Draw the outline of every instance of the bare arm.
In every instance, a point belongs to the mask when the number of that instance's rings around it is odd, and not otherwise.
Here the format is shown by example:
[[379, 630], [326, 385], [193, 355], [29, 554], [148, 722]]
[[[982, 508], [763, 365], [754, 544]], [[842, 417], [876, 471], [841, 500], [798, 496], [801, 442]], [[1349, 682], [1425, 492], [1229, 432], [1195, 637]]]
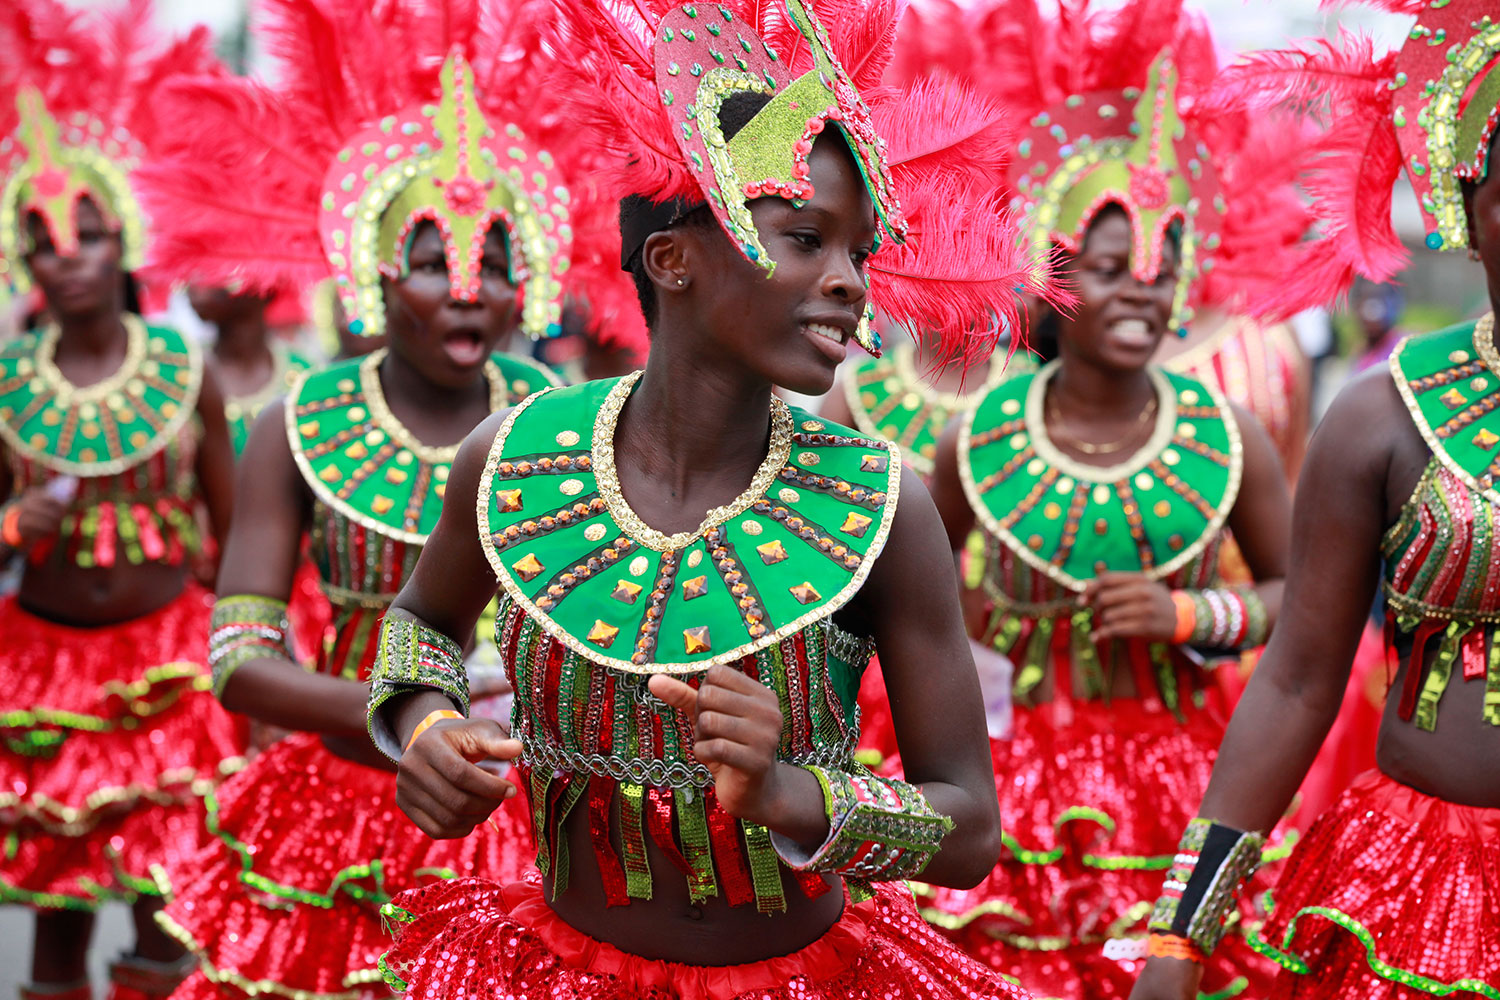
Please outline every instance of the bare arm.
[[901, 501], [888, 544], [851, 608], [850, 626], [875, 637], [906, 779], [921, 786], [932, 806], [956, 824], [921, 877], [936, 884], [963, 887], [975, 885], [991, 872], [1000, 855], [1000, 817], [980, 688], [965, 630], [952, 561], [944, 543], [944, 523], [919, 478], [908, 469], [903, 471]]
[[224, 408], [224, 398], [216, 379], [209, 370], [205, 370], [197, 406], [197, 411], [204, 430], [197, 454], [195, 471], [217, 549], [222, 554], [226, 548], [234, 502], [235, 488], [235, 458]]
[[[310, 514], [309, 496], [286, 439], [282, 399], [266, 407], [253, 427], [239, 471], [240, 509], [227, 539], [218, 582], [219, 596], [254, 595], [287, 601], [300, 557], [300, 541]], [[287, 659], [266, 657], [247, 662], [234, 671], [220, 693], [225, 707], [282, 728], [344, 736], [363, 736], [367, 684], [309, 672]]]
[[[1353, 382], [1337, 399], [1311, 442], [1294, 511], [1292, 555], [1281, 619], [1230, 724], [1200, 814], [1242, 830], [1269, 830], [1286, 809], [1336, 717], [1378, 578], [1381, 539], [1387, 521], [1386, 496], [1393, 441], [1406, 417], [1385, 371]], [[1276, 742], [1268, 747], [1265, 734], [1276, 732]]]

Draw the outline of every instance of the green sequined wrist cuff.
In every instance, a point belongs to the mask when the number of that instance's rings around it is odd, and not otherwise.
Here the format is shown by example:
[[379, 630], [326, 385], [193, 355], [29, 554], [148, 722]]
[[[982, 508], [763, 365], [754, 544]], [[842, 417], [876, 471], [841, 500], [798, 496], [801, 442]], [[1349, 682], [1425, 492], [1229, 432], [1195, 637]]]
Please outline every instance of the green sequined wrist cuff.
[[230, 676], [244, 663], [257, 659], [283, 659], [294, 664], [298, 661], [291, 644], [291, 629], [286, 602], [258, 595], [230, 595], [217, 600], [212, 611], [209, 643], [208, 662], [212, 676], [212, 689], [216, 697], [221, 696]]
[[465, 716], [469, 711], [468, 678], [462, 663], [462, 648], [449, 637], [429, 627], [407, 619], [387, 617], [382, 622], [377, 659], [371, 678], [371, 694], [367, 718], [370, 736], [376, 747], [393, 760], [399, 760], [402, 750], [390, 722], [381, 711], [386, 702], [398, 695], [425, 689], [440, 691], [451, 699]]
[[1154, 907], [1149, 924], [1151, 932], [1176, 935], [1192, 941], [1205, 956], [1210, 955], [1224, 935], [1229, 917], [1235, 909], [1242, 886], [1259, 867], [1265, 837], [1258, 833], [1248, 833], [1198, 817], [1192, 820], [1184, 834], [1163, 886], [1163, 894]]
[[823, 790], [830, 831], [826, 840], [811, 854], [780, 834], [771, 833], [772, 843], [783, 862], [796, 871], [826, 872], [872, 881], [895, 881], [916, 877], [926, 866], [953, 825], [951, 818], [935, 812], [917, 786], [896, 780], [880, 778], [866, 771], [850, 772], [808, 766]]

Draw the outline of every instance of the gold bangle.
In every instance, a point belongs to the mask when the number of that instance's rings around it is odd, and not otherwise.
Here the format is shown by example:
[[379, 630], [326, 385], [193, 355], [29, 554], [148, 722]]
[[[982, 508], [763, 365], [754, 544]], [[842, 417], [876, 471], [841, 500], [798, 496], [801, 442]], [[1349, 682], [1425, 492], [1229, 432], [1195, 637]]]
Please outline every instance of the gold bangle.
[[409, 751], [414, 742], [428, 729], [436, 723], [446, 719], [460, 719], [464, 718], [462, 713], [449, 709], [431, 711], [418, 725], [414, 730], [406, 743], [405, 750]]

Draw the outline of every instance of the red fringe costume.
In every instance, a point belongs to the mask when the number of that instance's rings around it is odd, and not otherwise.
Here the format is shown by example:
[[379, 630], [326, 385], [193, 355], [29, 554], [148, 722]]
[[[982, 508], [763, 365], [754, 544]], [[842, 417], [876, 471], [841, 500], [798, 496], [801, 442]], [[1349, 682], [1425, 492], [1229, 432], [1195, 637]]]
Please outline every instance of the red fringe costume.
[[242, 729], [214, 702], [201, 661], [207, 642], [211, 596], [191, 585], [182, 596], [160, 610], [118, 626], [84, 629], [55, 624], [24, 612], [13, 597], [0, 600], [0, 675], [5, 683], [4, 750], [0, 752], [0, 822], [18, 841], [0, 863], [0, 899], [44, 907], [92, 908], [105, 899], [155, 892], [150, 867], [189, 855], [203, 842], [201, 796], [242, 763]]
[[[561, 54], [558, 89], [574, 103], [564, 121], [600, 126], [588, 144], [615, 154], [597, 175], [640, 240], [694, 206], [706, 204], [732, 245], [760, 268], [769, 263], [745, 202], [764, 196], [809, 197], [806, 158], [818, 134], [835, 125], [856, 157], [887, 237], [868, 263], [872, 298], [899, 318], [936, 333], [956, 356], [991, 350], [991, 325], [974, 320], [998, 310], [1015, 323], [1015, 288], [1039, 289], [1044, 269], [1019, 252], [1002, 208], [970, 191], [998, 178], [1005, 142], [996, 111], [939, 86], [904, 94], [876, 89], [895, 23], [896, 5], [869, 2], [807, 11], [799, 3], [614, 4], [571, 1], [551, 46]], [[510, 535], [480, 530], [504, 593], [496, 638], [517, 695], [515, 715], [541, 870], [555, 893], [569, 876], [565, 826], [586, 809], [607, 900], [616, 907], [651, 895], [653, 877], [644, 847], [648, 836], [686, 878], [687, 899], [716, 896], [775, 915], [795, 890], [811, 897], [829, 888], [822, 875], [790, 868], [767, 832], [724, 813], [684, 743], [685, 718], [644, 697], [644, 675], [684, 651], [702, 670], [721, 660], [780, 691], [788, 754], [813, 755], [841, 774], [852, 773], [854, 695], [871, 651], [866, 642], [840, 635], [827, 618], [852, 592], [847, 575], [876, 540], [893, 512], [900, 463], [880, 444], [796, 411], [787, 417], [808, 465], [843, 463], [849, 446], [878, 451], [846, 470], [866, 511], [836, 512], [852, 541], [788, 553], [784, 574], [807, 574], [785, 619], [764, 620], [755, 601], [718, 574], [665, 586], [686, 601], [697, 586], [719, 594], [724, 618], [656, 644], [631, 624], [605, 659], [598, 656], [620, 630], [607, 625], [642, 587], [626, 579], [612, 600], [608, 588], [577, 588], [567, 573], [541, 602], [566, 601], [596, 625], [564, 637], [536, 606], [516, 604], [516, 578], [533, 579], [515, 550], [498, 556]], [[540, 886], [475, 879], [409, 892], [386, 909], [402, 926], [386, 962], [391, 985], [424, 1000], [474, 993], [540, 1000], [555, 997], [733, 1000], [848, 997], [938, 1000], [1024, 996], [923, 925], [905, 891], [885, 886], [866, 899], [854, 887], [839, 923], [797, 953], [735, 967], [689, 966], [634, 957], [567, 927], [548, 906]], [[534, 396], [505, 427], [548, 407], [516, 454], [563, 446], [569, 453], [541, 461], [580, 471], [580, 489], [603, 458], [590, 454], [586, 426], [609, 407], [590, 392], [623, 401], [634, 378]], [[731, 142], [694, 117], [699, 101], [728, 100], [739, 84], [712, 71], [719, 64], [772, 99], [735, 141], [756, 142], [755, 170], [774, 162], [778, 177], [733, 177]], [[527, 483], [524, 490], [482, 491], [481, 508], [509, 517], [547, 487]], [[579, 574], [623, 571], [610, 548], [599, 561], [579, 555]], [[557, 536], [599, 512], [580, 504], [556, 519]], [[371, 729], [381, 736], [380, 705], [393, 689], [376, 673]], [[613, 529], [595, 523], [569, 536], [592, 548]], [[502, 433], [491, 451], [492, 468], [530, 470], [532, 461], [496, 461], [507, 436]], [[708, 567], [709, 546], [700, 532], [684, 565]], [[880, 340], [865, 321], [852, 339], [877, 354]], [[916, 826], [905, 786], [893, 803]], [[639, 245], [628, 239], [614, 267], [627, 266]], [[536, 527], [509, 526], [521, 543]], [[926, 857], [890, 843], [892, 856]], [[876, 96], [869, 108], [856, 92], [865, 86]], [[770, 533], [758, 542], [774, 563]], [[814, 16], [825, 13], [838, 22], [819, 27]], [[872, 861], [873, 878], [893, 878]], [[594, 607], [591, 593], [614, 603]]]
[[[249, 80], [199, 78], [176, 85], [163, 104], [181, 126], [146, 171], [146, 195], [165, 219], [156, 260], [162, 268], [219, 281], [241, 273], [252, 288], [306, 284], [332, 270], [353, 332], [375, 335], [386, 321], [381, 277], [401, 278], [409, 235], [423, 219], [434, 222], [448, 247], [450, 295], [475, 302], [480, 270], [476, 253], [491, 223], [504, 228], [526, 333], [554, 333], [570, 244], [569, 233], [516, 226], [520, 202], [535, 216], [566, 196], [565, 179], [550, 157], [510, 122], [530, 126], [518, 107], [528, 60], [506, 57], [501, 47], [521, 44], [527, 17], [514, 4], [344, 3], [268, 0], [264, 29], [274, 41], [285, 85], [276, 92]], [[198, 971], [180, 988], [180, 997], [234, 997], [272, 993], [299, 1000], [384, 996], [379, 957], [391, 943], [379, 911], [394, 895], [437, 880], [477, 874], [510, 881], [522, 877], [535, 855], [523, 799], [515, 799], [464, 839], [435, 841], [420, 831], [396, 806], [394, 770], [338, 757], [316, 733], [296, 733], [271, 746], [208, 801], [208, 846], [161, 873], [170, 902], [158, 921], [198, 958]], [[213, 661], [220, 690], [243, 661], [315, 657], [317, 672], [365, 683], [376, 659], [381, 619], [412, 570], [437, 519], [456, 448], [427, 448], [392, 413], [381, 386], [382, 350], [301, 375], [284, 401], [287, 443], [311, 500], [307, 550], [316, 576], [298, 570], [285, 613], [297, 638], [263, 641], [267, 623], [244, 609], [265, 596], [220, 594]], [[527, 358], [495, 355], [485, 367], [491, 411], [505, 410], [556, 379]], [[312, 592], [332, 611], [322, 625], [297, 614]], [[518, 157], [532, 159], [523, 181], [486, 166]], [[355, 183], [397, 164], [403, 186]], [[388, 240], [358, 223], [366, 214], [401, 232]], [[236, 641], [249, 651], [244, 659], [226, 658]], [[244, 185], [226, 191], [225, 177], [245, 178]]]
[[[120, 369], [95, 386], [73, 386], [55, 363], [60, 332], [55, 326], [29, 333], [0, 346], [0, 457], [10, 473], [11, 499], [41, 488], [67, 505], [58, 532], [30, 546], [19, 596], [0, 599], [0, 826], [9, 843], [0, 863], [0, 900], [41, 908], [91, 910], [105, 900], [155, 894], [151, 867], [190, 854], [204, 844], [202, 795], [243, 763], [244, 728], [217, 706], [204, 663], [212, 599], [191, 580], [160, 608], [132, 620], [96, 627], [71, 627], [24, 611], [34, 566], [66, 564], [75, 578], [145, 566], [185, 567], [199, 551], [196, 413], [204, 359], [180, 334], [125, 313], [126, 349]], [[0, 211], [0, 260], [11, 264], [4, 278], [22, 292], [29, 290], [27, 216], [39, 215], [59, 255], [78, 253], [76, 206], [87, 197], [121, 242], [123, 271], [140, 268], [147, 225], [134, 191], [137, 163], [162, 130], [154, 102], [172, 74], [214, 71], [210, 42], [202, 29], [170, 45], [149, 30], [150, 4], [137, 2], [97, 16], [84, 16], [50, 0], [25, 0], [9, 6], [0, 26], [0, 173], [9, 202]]]
[[405, 922], [386, 963], [425, 983], [442, 983], [441, 992], [415, 991], [410, 995], [425, 997], [474, 996], [566, 997], [572, 1000], [939, 1000], [956, 997], [990, 1000], [1022, 993], [996, 994], [994, 981], [953, 949], [918, 916], [909, 894], [896, 885], [881, 885], [873, 898], [857, 903], [847, 900], [842, 917], [819, 940], [789, 955], [743, 966], [697, 966], [640, 958], [593, 939], [568, 925], [547, 905], [539, 878], [507, 885], [479, 879], [458, 880], [404, 895], [399, 904], [421, 915], [397, 912], [393, 919]]

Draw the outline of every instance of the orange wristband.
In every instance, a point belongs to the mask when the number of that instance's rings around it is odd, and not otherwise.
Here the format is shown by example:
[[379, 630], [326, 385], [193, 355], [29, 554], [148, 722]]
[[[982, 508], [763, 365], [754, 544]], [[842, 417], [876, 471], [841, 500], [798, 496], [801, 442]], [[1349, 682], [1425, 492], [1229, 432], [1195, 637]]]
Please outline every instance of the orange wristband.
[[1190, 595], [1180, 590], [1173, 590], [1171, 596], [1175, 611], [1176, 621], [1172, 640], [1173, 644], [1182, 644], [1187, 642], [1191, 639], [1196, 628], [1196, 607]]
[[462, 713], [452, 710], [445, 709], [431, 711], [418, 725], [413, 731], [406, 744], [405, 750], [409, 750], [419, 736], [437, 722], [447, 719], [460, 719], [464, 718]]
[[21, 512], [20, 503], [12, 503], [4, 508], [3, 518], [0, 518], [0, 541], [11, 548], [18, 550], [23, 547], [24, 540], [20, 533], [19, 526]]
[[1182, 936], [1158, 934], [1149, 934], [1148, 947], [1148, 957], [1164, 957], [1193, 962], [1201, 965], [1204, 959], [1197, 946]]

